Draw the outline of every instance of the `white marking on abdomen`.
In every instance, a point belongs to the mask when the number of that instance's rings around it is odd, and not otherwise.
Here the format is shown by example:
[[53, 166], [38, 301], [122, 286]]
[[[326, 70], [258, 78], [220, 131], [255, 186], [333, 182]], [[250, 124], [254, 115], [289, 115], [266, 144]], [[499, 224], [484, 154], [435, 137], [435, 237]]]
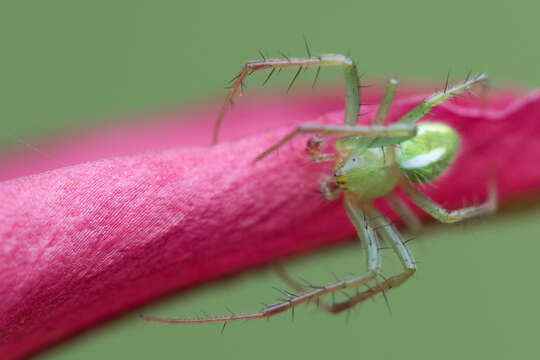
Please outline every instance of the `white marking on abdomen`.
[[419, 155], [412, 158], [400, 164], [400, 168], [409, 169], [420, 168], [428, 166], [438, 161], [444, 153], [445, 149], [443, 148], [437, 148], [425, 154]]

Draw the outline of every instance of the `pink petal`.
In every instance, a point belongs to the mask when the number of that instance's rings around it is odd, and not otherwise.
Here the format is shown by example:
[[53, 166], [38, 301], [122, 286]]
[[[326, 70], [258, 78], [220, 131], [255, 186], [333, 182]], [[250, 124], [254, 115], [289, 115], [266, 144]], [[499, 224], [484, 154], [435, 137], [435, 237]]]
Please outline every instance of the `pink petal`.
[[[342, 107], [341, 96], [314, 99], [300, 98], [261, 101], [240, 106], [225, 119], [224, 138], [238, 138], [213, 147], [195, 146], [209, 143], [214, 110], [188, 114], [195, 122], [179, 125], [171, 121], [186, 117], [173, 114], [164, 116], [169, 122], [112, 131], [108, 134], [96, 134], [47, 148], [47, 155], [67, 165], [110, 156], [132, 154], [57, 169], [0, 183], [0, 239], [0, 358], [20, 357], [113, 315], [169, 292], [185, 288], [292, 254], [335, 242], [355, 233], [339, 201], [329, 203], [316, 194], [319, 177], [330, 170], [329, 165], [312, 163], [304, 153], [305, 137], [300, 137], [255, 166], [251, 162], [255, 156], [292, 128], [290, 124], [316, 119], [318, 115]], [[436, 200], [450, 208], [460, 207], [464, 200], [483, 199], [488, 174], [495, 172], [502, 201], [540, 190], [540, 141], [540, 91], [524, 96], [499, 93], [484, 107], [476, 101], [463, 100], [448, 102], [438, 107], [427, 116], [450, 123], [462, 134], [463, 144], [459, 158], [449, 172], [425, 191]], [[3, 164], [0, 172], [6, 179], [57, 166], [38, 157], [22, 159]], [[413, 95], [396, 101], [389, 116], [395, 119], [423, 99]], [[327, 121], [340, 122], [343, 114], [334, 112], [324, 117]], [[143, 150], [166, 147], [176, 143], [186, 147], [138, 153]], [[378, 94], [366, 94], [366, 102], [375, 102]]]

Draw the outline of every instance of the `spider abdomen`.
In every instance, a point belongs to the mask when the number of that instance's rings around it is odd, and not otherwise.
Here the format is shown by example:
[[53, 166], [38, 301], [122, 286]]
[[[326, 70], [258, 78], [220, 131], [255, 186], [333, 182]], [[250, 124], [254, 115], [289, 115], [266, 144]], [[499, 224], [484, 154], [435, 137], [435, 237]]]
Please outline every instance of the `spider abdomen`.
[[414, 182], [421, 183], [429, 182], [438, 176], [448, 167], [455, 157], [457, 153], [459, 144], [459, 139], [458, 135], [453, 128], [446, 124], [435, 122], [424, 122], [418, 124], [418, 131], [415, 137], [396, 145], [396, 155], [398, 164], [405, 176]]

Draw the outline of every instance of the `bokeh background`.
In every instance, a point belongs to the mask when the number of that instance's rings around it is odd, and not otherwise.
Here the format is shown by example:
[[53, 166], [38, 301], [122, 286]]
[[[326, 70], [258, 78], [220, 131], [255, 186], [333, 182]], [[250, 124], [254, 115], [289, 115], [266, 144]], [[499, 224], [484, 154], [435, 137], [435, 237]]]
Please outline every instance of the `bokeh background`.
[[[20, 144], [38, 144], [45, 138], [68, 136], [89, 128], [109, 125], [113, 118], [130, 119], [130, 115], [207, 103], [224, 95], [223, 87], [246, 60], [258, 57], [257, 49], [277, 57], [279, 51], [298, 56], [305, 54], [303, 36], [309, 38], [313, 53], [328, 52], [349, 53], [358, 60], [359, 70], [374, 78], [399, 74], [403, 78], [443, 82], [449, 70], [458, 77], [472, 70], [488, 72], [495, 87], [509, 84], [531, 89], [540, 85], [540, 56], [538, 16], [540, 5], [532, 1], [354, 1], [208, 1], [204, 2], [168, 1], [7, 1], [0, 3], [0, 35], [3, 53], [0, 57], [0, 153], [7, 153]], [[431, 225], [411, 246], [419, 263], [418, 275], [401, 288], [388, 293], [390, 309], [382, 298], [363, 304], [350, 313], [335, 317], [316, 310], [313, 304], [297, 308], [293, 322], [290, 313], [264, 321], [232, 323], [221, 334], [221, 325], [179, 326], [145, 323], [137, 317], [138, 311], [160, 315], [190, 315], [202, 312], [225, 313], [225, 305], [236, 311], [255, 310], [279, 296], [272, 286], [284, 287], [269, 270], [261, 270], [206, 285], [160, 301], [88, 331], [37, 356], [41, 359], [150, 358], [233, 358], [237, 359], [348, 358], [454, 359], [459, 358], [534, 358], [538, 351], [538, 311], [537, 262], [540, 207], [529, 206], [463, 225], [449, 226]], [[346, 245], [287, 262], [290, 271], [316, 282], [332, 280], [332, 271], [342, 277], [365, 266], [360, 247]], [[322, 72], [321, 85], [342, 81], [339, 69]], [[272, 85], [279, 89], [290, 77], [283, 76]], [[382, 258], [393, 269], [391, 253]], [[257, 94], [257, 80], [249, 90]]]

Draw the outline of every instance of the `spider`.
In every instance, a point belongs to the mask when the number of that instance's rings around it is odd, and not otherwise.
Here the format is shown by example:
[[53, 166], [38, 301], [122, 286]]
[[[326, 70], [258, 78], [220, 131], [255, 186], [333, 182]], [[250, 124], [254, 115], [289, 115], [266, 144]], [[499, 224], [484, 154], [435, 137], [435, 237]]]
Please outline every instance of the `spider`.
[[[418, 122], [432, 107], [477, 85], [487, 86], [487, 76], [483, 73], [467, 78], [462, 82], [449, 88], [447, 83], [445, 89], [428, 97], [393, 124], [383, 126], [398, 83], [394, 78], [388, 81], [373, 122], [370, 126], [357, 125], [360, 103], [360, 84], [356, 64], [348, 57], [337, 54], [323, 54], [314, 58], [309, 53], [307, 58], [263, 59], [246, 63], [236, 78], [218, 115], [214, 132], [214, 144], [217, 140], [221, 121], [234, 95], [243, 84], [244, 77], [252, 72], [271, 69], [268, 79], [276, 69], [299, 67], [290, 87], [302, 69], [309, 67], [317, 67], [317, 76], [322, 66], [340, 66], [344, 70], [346, 85], [346, 105], [343, 125], [313, 124], [301, 124], [278, 142], [255, 158], [255, 162], [261, 160], [299, 134], [316, 133], [307, 143], [307, 148], [313, 160], [317, 162], [334, 161], [334, 174], [322, 180], [319, 187], [323, 196], [329, 200], [335, 200], [343, 194], [344, 207], [360, 238], [367, 248], [367, 271], [359, 276], [354, 276], [320, 286], [304, 286], [287, 275], [282, 268], [278, 268], [278, 274], [300, 294], [287, 293], [288, 299], [265, 307], [260, 311], [202, 318], [166, 318], [143, 315], [144, 320], [171, 323], [189, 323], [226, 322], [235, 320], [265, 318], [292, 308], [299, 304], [314, 300], [321, 308], [331, 313], [338, 313], [377, 294], [385, 292], [402, 284], [415, 273], [416, 269], [414, 258], [401, 235], [394, 225], [374, 207], [373, 200], [384, 197], [405, 222], [412, 227], [420, 222], [403, 201], [392, 192], [398, 186], [409, 199], [434, 218], [444, 223], [450, 223], [494, 212], [497, 207], [497, 193], [493, 183], [489, 183], [487, 200], [481, 205], [448, 211], [433, 201], [416, 188], [414, 183], [425, 184], [435, 179], [450, 166], [458, 151], [459, 136], [453, 128], [446, 124], [438, 122]], [[404, 271], [371, 286], [367, 284], [379, 277], [381, 269], [380, 248], [380, 236], [389, 243], [401, 262]], [[319, 299], [322, 295], [366, 285], [367, 290], [360, 292], [343, 302], [327, 303]], [[336, 153], [323, 153], [323, 135], [340, 135], [335, 142]]]

